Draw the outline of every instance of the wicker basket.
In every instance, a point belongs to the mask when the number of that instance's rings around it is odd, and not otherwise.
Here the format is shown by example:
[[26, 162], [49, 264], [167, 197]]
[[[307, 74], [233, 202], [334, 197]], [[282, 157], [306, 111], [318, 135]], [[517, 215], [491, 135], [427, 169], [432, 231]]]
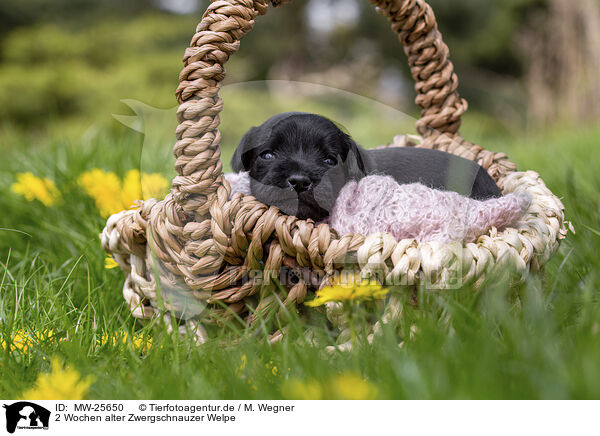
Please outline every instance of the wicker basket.
[[[371, 0], [379, 12], [388, 18], [406, 53], [416, 85], [416, 103], [421, 109], [421, 117], [415, 127], [421, 139], [412, 141], [400, 136], [392, 145], [436, 148], [476, 161], [486, 169], [504, 192], [527, 192], [533, 200], [527, 215], [516, 228], [508, 228], [501, 232], [494, 229], [473, 243], [455, 244], [419, 243], [412, 239], [398, 241], [386, 234], [340, 236], [326, 225], [286, 215], [247, 196], [236, 194], [230, 199], [230, 187], [223, 177], [220, 150], [219, 115], [224, 105], [218, 93], [225, 74], [224, 64], [239, 48], [241, 38], [253, 28], [255, 17], [266, 13], [271, 2], [275, 7], [287, 0], [216, 0], [209, 5], [186, 52], [176, 94], [179, 101], [177, 139], [174, 149], [176, 175], [166, 199], [144, 201], [137, 210], [124, 211], [110, 217], [101, 235], [103, 248], [116, 259], [126, 276], [123, 293], [135, 318], [148, 319], [161, 313], [174, 314], [195, 330], [200, 341], [206, 339], [202, 324], [234, 316], [253, 322], [258, 314], [284, 307], [294, 308], [333, 274], [351, 262], [364, 273], [374, 274], [385, 282], [412, 287], [424, 282], [441, 289], [458, 285], [477, 284], [497, 265], [508, 266], [521, 278], [541, 267], [555, 251], [566, 232], [563, 206], [534, 171], [518, 172], [505, 154], [488, 151], [461, 138], [457, 131], [468, 104], [457, 93], [457, 79], [430, 6], [423, 0]], [[297, 272], [298, 282], [282, 287], [275, 283], [283, 266]]]

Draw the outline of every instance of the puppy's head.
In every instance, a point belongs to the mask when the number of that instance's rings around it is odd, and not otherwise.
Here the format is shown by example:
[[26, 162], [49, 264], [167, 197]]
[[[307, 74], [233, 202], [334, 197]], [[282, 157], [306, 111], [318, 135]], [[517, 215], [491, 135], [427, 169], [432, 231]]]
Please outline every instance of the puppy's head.
[[352, 139], [331, 121], [321, 116], [305, 113], [291, 112], [274, 116], [260, 126], [251, 128], [242, 139], [232, 159], [232, 167], [235, 172], [248, 171], [251, 179], [251, 192], [259, 201], [277, 207], [285, 213], [302, 219], [311, 218], [315, 220], [321, 220], [328, 216], [342, 187], [349, 179], [359, 179], [366, 174], [364, 152]]

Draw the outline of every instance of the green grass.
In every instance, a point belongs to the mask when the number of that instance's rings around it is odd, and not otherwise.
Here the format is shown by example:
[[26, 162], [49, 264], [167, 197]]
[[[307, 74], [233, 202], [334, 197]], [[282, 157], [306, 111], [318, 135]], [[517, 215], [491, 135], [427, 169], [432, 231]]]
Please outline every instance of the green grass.
[[[88, 398], [182, 398], [280, 398], [289, 396], [289, 380], [323, 384], [326, 397], [336, 396], [325, 388], [341, 373], [356, 373], [375, 386], [379, 398], [600, 398], [600, 283], [598, 194], [600, 190], [597, 143], [600, 129], [564, 128], [536, 134], [493, 133], [498, 129], [486, 129], [486, 120], [471, 118], [465, 124], [464, 135], [492, 149], [505, 151], [524, 169], [535, 169], [562, 200], [577, 232], [569, 235], [543, 273], [512, 290], [500, 281], [490, 281], [477, 291], [419, 292], [417, 305], [406, 304], [401, 321], [387, 327], [372, 345], [361, 343], [352, 351], [330, 355], [301, 339], [306, 325], [294, 318], [290, 334], [280, 343], [271, 346], [260, 340], [262, 333], [223, 330], [204, 346], [196, 347], [190, 339], [168, 334], [163, 324], [151, 323], [143, 327], [132, 319], [121, 295], [123, 275], [118, 269], [106, 270], [98, 236], [105, 223], [92, 202], [75, 184], [80, 172], [96, 166], [121, 174], [140, 163], [142, 136], [117, 129], [108, 134], [70, 141], [55, 141], [43, 146], [24, 143], [18, 138], [0, 148], [0, 335], [8, 339], [17, 331], [53, 331], [55, 338], [34, 344], [25, 352], [0, 350], [0, 398], [14, 398], [33, 385], [40, 371], [48, 371], [50, 358], [56, 356], [85, 375], [95, 376]], [[9, 191], [17, 172], [27, 171], [54, 179], [63, 199], [53, 207], [26, 201]], [[98, 340], [104, 333], [140, 331], [152, 337], [152, 346], [143, 353], [129, 344], [97, 346]], [[325, 326], [315, 323], [312, 327], [327, 341]], [[222, 345], [233, 337], [242, 337], [239, 345]], [[236, 133], [233, 122], [223, 130]], [[239, 111], [248, 110], [241, 101]], [[411, 339], [410, 328], [417, 331]], [[231, 154], [231, 144], [224, 153]]]

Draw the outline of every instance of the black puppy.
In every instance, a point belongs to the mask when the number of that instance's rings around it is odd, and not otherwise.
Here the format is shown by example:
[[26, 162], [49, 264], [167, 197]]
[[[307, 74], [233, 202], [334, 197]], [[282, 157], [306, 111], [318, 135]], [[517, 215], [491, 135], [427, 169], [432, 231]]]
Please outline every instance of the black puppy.
[[450, 190], [478, 199], [483, 199], [501, 196], [501, 192], [493, 180], [483, 168], [474, 162], [442, 151], [413, 148], [393, 148], [374, 150], [364, 150], [330, 120], [314, 114], [295, 112], [289, 112], [273, 116], [260, 126], [251, 128], [243, 137], [231, 161], [232, 169], [237, 172], [249, 171], [251, 193], [261, 202], [278, 207], [282, 212], [302, 219], [311, 218], [317, 222], [328, 216], [342, 187], [351, 179], [357, 180], [369, 174], [383, 174], [391, 176], [400, 184], [419, 182], [436, 189]]

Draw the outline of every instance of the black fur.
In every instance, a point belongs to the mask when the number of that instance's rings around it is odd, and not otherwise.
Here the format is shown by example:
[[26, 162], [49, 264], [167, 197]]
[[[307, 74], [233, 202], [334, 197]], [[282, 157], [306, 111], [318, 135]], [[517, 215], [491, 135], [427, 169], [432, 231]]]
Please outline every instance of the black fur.
[[474, 162], [437, 150], [407, 148], [395, 148], [366, 151], [359, 146], [345, 133], [331, 121], [318, 115], [296, 112], [277, 114], [258, 127], [253, 127], [245, 134], [233, 156], [231, 164], [234, 172], [248, 171], [250, 175], [250, 186], [252, 194], [263, 203], [276, 206], [285, 213], [302, 219], [311, 218], [317, 221], [328, 217], [340, 190], [349, 179], [357, 180], [369, 174], [388, 174], [400, 183], [420, 182], [433, 188], [451, 190], [480, 199], [502, 196], [500, 190], [485, 170]]

